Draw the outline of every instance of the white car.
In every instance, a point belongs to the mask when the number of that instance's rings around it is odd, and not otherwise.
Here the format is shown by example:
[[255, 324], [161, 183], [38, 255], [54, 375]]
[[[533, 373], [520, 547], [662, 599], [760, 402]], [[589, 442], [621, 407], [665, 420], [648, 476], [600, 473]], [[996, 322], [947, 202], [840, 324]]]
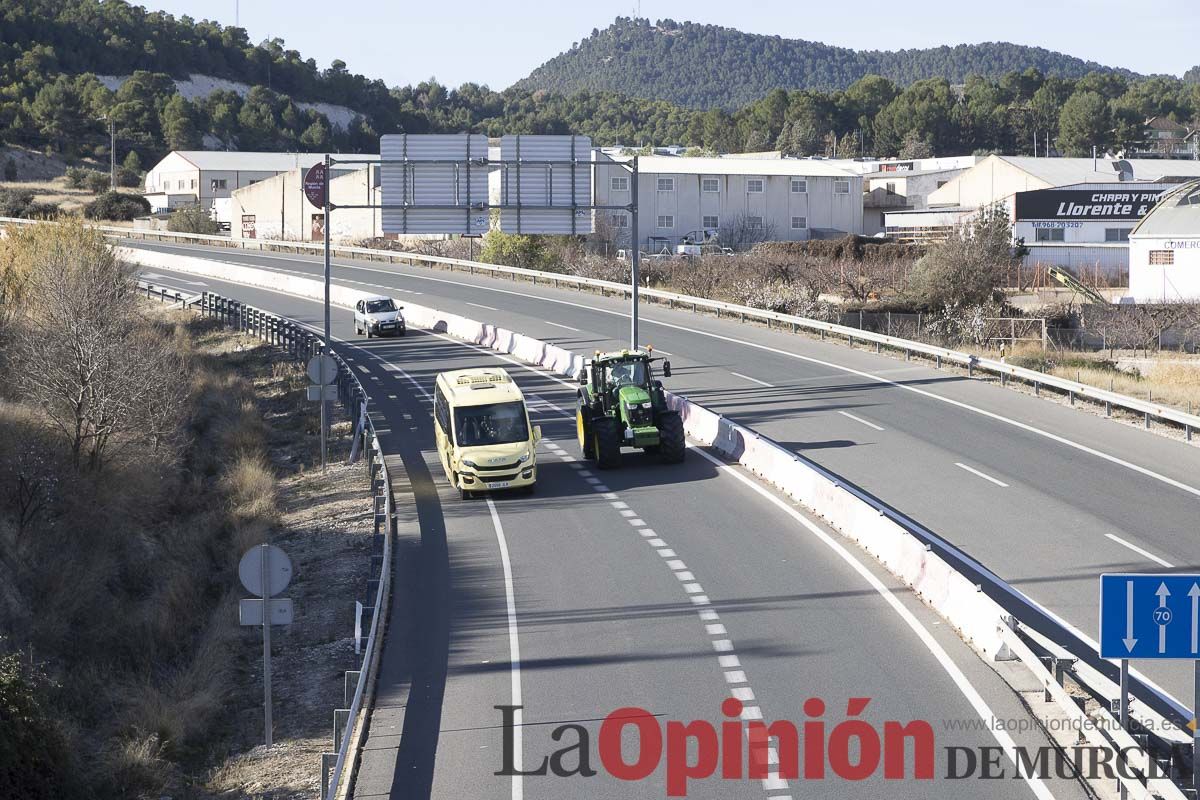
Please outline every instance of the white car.
[[392, 298], [379, 295], [365, 298], [357, 302], [354, 312], [355, 333], [369, 337], [376, 336], [403, 336], [406, 332], [406, 323], [401, 311], [403, 307], [397, 305]]

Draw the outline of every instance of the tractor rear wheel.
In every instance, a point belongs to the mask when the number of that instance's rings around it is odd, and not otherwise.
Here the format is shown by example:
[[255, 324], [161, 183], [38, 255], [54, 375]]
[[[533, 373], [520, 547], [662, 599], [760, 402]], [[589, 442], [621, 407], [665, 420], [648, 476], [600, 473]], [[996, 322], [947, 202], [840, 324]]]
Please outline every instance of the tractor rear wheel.
[[595, 458], [595, 451], [593, 444], [591, 433], [590, 416], [590, 411], [581, 400], [577, 405], [577, 413], [576, 420], [578, 441], [584, 458], [589, 459]]
[[670, 464], [681, 463], [684, 459], [686, 449], [684, 427], [679, 413], [675, 411], [666, 411], [661, 414], [658, 423], [660, 442], [658, 453], [661, 462]]
[[599, 468], [604, 469], [613, 468], [620, 465], [621, 455], [621, 428], [617, 420], [610, 417], [599, 417], [591, 420], [591, 425], [593, 448]]

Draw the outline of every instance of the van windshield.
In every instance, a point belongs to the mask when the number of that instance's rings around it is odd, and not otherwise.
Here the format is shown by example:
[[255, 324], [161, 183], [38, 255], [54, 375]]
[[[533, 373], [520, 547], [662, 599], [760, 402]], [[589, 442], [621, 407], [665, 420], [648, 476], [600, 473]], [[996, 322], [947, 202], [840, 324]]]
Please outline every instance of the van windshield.
[[458, 407], [454, 411], [454, 418], [457, 444], [461, 446], [480, 446], [520, 442], [529, 440], [527, 421], [523, 402], [508, 402], [475, 406]]
[[376, 313], [391, 312], [396, 310], [393, 300], [389, 299], [370, 300], [366, 301], [365, 309], [366, 313]]

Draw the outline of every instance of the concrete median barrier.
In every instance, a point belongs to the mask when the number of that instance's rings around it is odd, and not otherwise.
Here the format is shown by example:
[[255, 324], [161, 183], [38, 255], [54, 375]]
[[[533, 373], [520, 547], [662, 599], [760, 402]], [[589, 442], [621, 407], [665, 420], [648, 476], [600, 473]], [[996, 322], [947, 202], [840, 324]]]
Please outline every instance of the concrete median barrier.
[[[866, 550], [958, 630], [965, 640], [987, 657], [996, 657], [1004, 643], [998, 631], [1006, 612], [955, 568], [896, 522], [812, 464], [769, 439], [677, 394], [668, 393], [669, 402], [681, 415], [687, 435], [695, 441], [712, 447], [805, 507]], [[445, 334], [574, 379], [582, 368], [586, 356], [504, 328], [406, 301], [403, 308], [409, 326]], [[139, 266], [184, 272], [320, 300], [324, 297], [323, 284], [312, 279], [281, 275], [276, 272], [198, 258], [130, 248], [119, 248], [120, 257]], [[348, 309], [371, 293], [332, 285], [331, 303]]]

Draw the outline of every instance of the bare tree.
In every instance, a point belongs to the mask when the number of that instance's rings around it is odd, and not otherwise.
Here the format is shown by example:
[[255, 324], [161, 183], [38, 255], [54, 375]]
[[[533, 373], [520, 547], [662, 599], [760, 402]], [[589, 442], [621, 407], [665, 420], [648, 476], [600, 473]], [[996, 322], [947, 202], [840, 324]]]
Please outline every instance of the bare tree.
[[738, 250], [745, 250], [760, 242], [773, 241], [776, 237], [776, 229], [773, 222], [762, 217], [739, 214], [725, 222], [718, 230], [718, 239], [723, 246]]
[[137, 442], [156, 449], [177, 432], [187, 389], [186, 364], [162, 333], [153, 329], [138, 312], [136, 289], [130, 270], [118, 261], [102, 236], [79, 225], [53, 226], [42, 235], [18, 332], [14, 334], [13, 351], [18, 384], [29, 399], [40, 403], [55, 429], [66, 439], [74, 467], [101, 470], [106, 458]]

